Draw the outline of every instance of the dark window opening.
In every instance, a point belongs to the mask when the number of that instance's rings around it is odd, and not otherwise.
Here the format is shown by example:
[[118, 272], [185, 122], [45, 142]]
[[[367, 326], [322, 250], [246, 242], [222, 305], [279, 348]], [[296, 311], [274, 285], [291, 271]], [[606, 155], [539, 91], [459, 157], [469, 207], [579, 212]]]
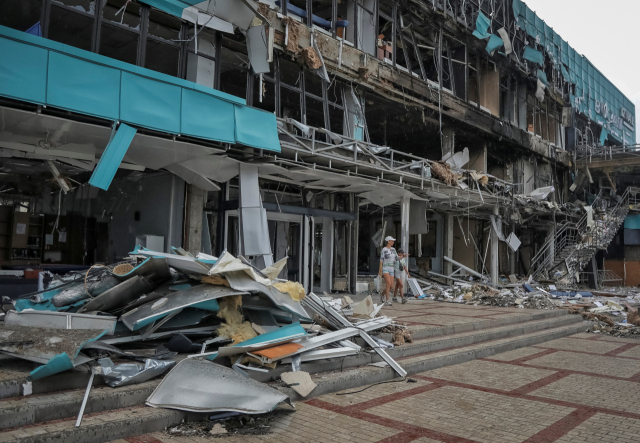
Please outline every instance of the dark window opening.
[[27, 31], [39, 23], [41, 18], [42, 4], [42, 0], [23, 0], [19, 1], [13, 0], [0, 0], [0, 11], [3, 11], [0, 15], [0, 25], [19, 30], [20, 31]]
[[90, 51], [91, 49], [94, 23], [94, 19], [90, 16], [75, 12], [65, 8], [52, 5], [50, 12], [50, 19], [48, 31], [48, 38], [52, 40], [78, 48]]

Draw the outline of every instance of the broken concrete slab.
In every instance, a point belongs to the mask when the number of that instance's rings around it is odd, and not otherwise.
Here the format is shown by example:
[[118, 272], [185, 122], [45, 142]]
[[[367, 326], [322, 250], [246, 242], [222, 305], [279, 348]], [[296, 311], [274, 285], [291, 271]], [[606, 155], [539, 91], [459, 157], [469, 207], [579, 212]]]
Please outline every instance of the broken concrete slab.
[[286, 372], [281, 374], [281, 378], [283, 382], [284, 382], [296, 391], [300, 395], [303, 397], [307, 397], [317, 386], [312, 380], [308, 372], [300, 371], [295, 372]]

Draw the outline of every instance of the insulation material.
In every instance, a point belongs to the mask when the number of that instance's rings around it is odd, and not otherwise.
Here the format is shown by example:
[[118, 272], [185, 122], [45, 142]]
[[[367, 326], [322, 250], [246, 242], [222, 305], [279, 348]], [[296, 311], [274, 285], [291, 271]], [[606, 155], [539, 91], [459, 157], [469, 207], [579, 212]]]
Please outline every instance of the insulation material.
[[543, 101], [544, 101], [545, 96], [544, 92], [546, 88], [546, 87], [543, 82], [539, 79], [537, 81], [537, 89], [535, 95], [538, 101], [542, 102]]
[[298, 22], [292, 18], [287, 17], [285, 21], [287, 29], [286, 42], [286, 47], [287, 51], [295, 54], [299, 54], [299, 46], [298, 42], [300, 31]]
[[307, 47], [302, 50], [301, 55], [302, 59], [307, 67], [313, 70], [318, 69], [323, 65], [316, 51], [313, 47]]
[[285, 256], [285, 257], [281, 259], [273, 265], [265, 268], [261, 271], [266, 277], [272, 280], [276, 279], [282, 271], [286, 265], [289, 256]]
[[286, 293], [295, 301], [300, 302], [305, 298], [305, 290], [303, 286], [298, 282], [289, 281], [285, 282], [278, 282], [273, 284], [273, 287], [281, 292]]
[[221, 286], [231, 287], [227, 279], [217, 275], [212, 275], [214, 276], [204, 276], [201, 281], [204, 283]]
[[218, 317], [226, 321], [226, 324], [222, 324], [218, 330], [218, 335], [228, 337], [233, 340], [233, 344], [241, 343], [257, 336], [257, 334], [252, 327], [250, 322], [244, 320], [239, 308], [242, 304], [242, 295], [235, 295], [237, 296], [226, 297], [219, 300], [220, 311], [217, 313]]
[[513, 52], [511, 40], [507, 32], [504, 28], [501, 28], [497, 31], [504, 44], [505, 52], [505, 53], [508, 57], [509, 54]]
[[432, 162], [431, 167], [432, 171], [435, 177], [439, 179], [445, 183], [450, 186], [458, 186], [458, 180], [456, 175], [452, 172], [450, 167], [448, 164], [444, 164], [437, 162]]
[[476, 171], [471, 171], [470, 174], [473, 179], [478, 182], [479, 185], [485, 186], [487, 185], [489, 180], [487, 175], [478, 173], [474, 172]]

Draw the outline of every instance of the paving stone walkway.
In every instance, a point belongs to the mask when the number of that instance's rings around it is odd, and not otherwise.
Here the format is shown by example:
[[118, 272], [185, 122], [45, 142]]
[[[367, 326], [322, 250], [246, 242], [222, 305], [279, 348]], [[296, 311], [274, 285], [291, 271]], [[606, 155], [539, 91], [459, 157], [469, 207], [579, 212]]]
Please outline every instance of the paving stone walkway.
[[[640, 442], [640, 341], [587, 334], [572, 336], [462, 364], [412, 375], [416, 383], [401, 382], [378, 385], [358, 393], [347, 395], [330, 394], [296, 404], [296, 412], [281, 414], [272, 427], [270, 434], [259, 436], [228, 436], [216, 441], [238, 442], [377, 442], [462, 443], [469, 442], [504, 443], [530, 442], [595, 443]], [[205, 442], [215, 438], [175, 437], [159, 432], [118, 441], [118, 443]], [[478, 316], [492, 317], [493, 309], [476, 307], [472, 312], [476, 321]], [[403, 316], [415, 315], [422, 318], [422, 314], [402, 308]], [[424, 316], [428, 322], [430, 317], [448, 316], [444, 311], [438, 314]]]

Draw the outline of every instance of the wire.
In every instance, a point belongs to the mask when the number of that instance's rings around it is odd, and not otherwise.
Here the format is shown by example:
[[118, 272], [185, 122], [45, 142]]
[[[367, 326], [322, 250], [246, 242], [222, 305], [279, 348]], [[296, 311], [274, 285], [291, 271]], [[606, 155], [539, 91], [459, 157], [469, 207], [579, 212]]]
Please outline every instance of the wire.
[[402, 378], [402, 379], [379, 382], [366, 387], [360, 390], [341, 393], [336, 393], [335, 395], [339, 396], [340, 395], [347, 395], [359, 393], [364, 391], [374, 386], [375, 386], [388, 383], [394, 383], [407, 381], [408, 382], [416, 382], [414, 381], [416, 380], [405, 377]]

